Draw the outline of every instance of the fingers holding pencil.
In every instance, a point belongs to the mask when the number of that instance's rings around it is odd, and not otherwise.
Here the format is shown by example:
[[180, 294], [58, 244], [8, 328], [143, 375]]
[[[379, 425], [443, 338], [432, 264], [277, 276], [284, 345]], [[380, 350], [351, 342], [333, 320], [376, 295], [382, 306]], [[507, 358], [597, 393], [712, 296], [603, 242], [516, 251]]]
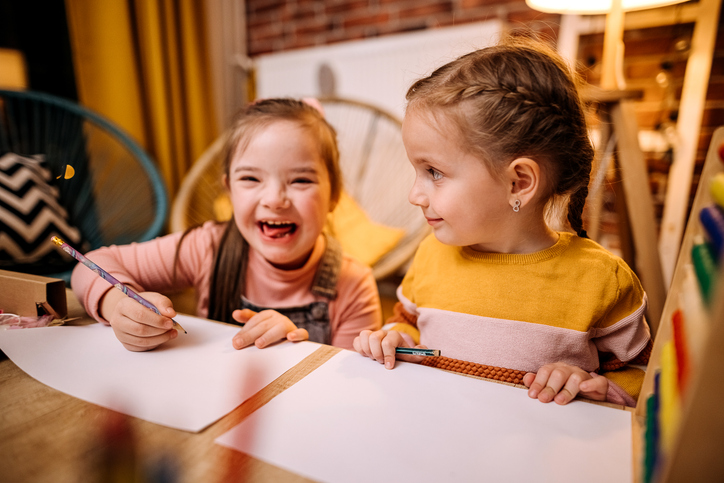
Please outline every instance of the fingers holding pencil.
[[[366, 330], [361, 332], [359, 336], [354, 339], [353, 346], [356, 351], [365, 356], [375, 360], [384, 365], [386, 369], [390, 369], [394, 368], [396, 359], [402, 360], [408, 362], [421, 362], [425, 356], [414, 354], [403, 354], [397, 351], [398, 348], [409, 348], [410, 345], [402, 333], [394, 330], [382, 330], [374, 331]], [[426, 349], [426, 347], [418, 345], [414, 348], [421, 349]]]
[[[80, 262], [123, 293], [127, 296], [135, 300], [142, 305], [160, 315], [162, 314], [156, 306], [136, 293], [131, 288], [126, 286], [109, 273], [59, 238], [55, 235], [50, 238], [55, 245]], [[175, 328], [182, 330], [187, 333], [173, 318], [172, 322]]]
[[146, 292], [142, 295], [157, 306], [161, 315], [147, 309], [118, 291], [112, 290], [107, 293], [101, 302], [103, 307], [111, 308], [109, 317], [107, 317], [116, 336], [126, 349], [133, 351], [145, 351], [153, 349], [177, 337], [179, 332], [174, 328], [172, 319], [176, 314], [169, 300], [161, 294], [150, 292]]

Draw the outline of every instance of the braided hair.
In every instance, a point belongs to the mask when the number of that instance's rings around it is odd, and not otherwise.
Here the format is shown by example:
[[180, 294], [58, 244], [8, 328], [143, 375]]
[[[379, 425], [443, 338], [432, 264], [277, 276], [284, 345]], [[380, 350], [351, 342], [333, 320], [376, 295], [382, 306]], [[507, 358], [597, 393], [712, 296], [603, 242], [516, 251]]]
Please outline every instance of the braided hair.
[[582, 219], [583, 208], [586, 200], [593, 156], [593, 148], [589, 139], [582, 104], [577, 91], [577, 79], [562, 58], [541, 41], [511, 36], [497, 45], [469, 53], [437, 69], [430, 75], [415, 82], [407, 92], [408, 111], [422, 108], [452, 120], [461, 136], [463, 147], [483, 160], [492, 173], [501, 176], [505, 168], [515, 159], [525, 157], [535, 160], [548, 174], [552, 181], [545, 186], [548, 212], [557, 204], [568, 200], [567, 217], [570, 226], [579, 236], [586, 237]]

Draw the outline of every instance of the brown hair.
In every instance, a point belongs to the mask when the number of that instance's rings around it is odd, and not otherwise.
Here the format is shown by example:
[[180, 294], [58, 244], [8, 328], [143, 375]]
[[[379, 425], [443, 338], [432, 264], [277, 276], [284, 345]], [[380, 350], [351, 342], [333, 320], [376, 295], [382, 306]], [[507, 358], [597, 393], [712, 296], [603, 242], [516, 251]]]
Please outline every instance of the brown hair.
[[539, 163], [552, 180], [546, 187], [548, 212], [560, 200], [568, 199], [567, 220], [578, 236], [587, 237], [582, 222], [582, 214], [587, 194], [594, 149], [589, 139], [582, 104], [577, 91], [577, 79], [562, 58], [541, 41], [512, 36], [503, 40], [497, 45], [469, 53], [437, 69], [430, 75], [415, 82], [407, 92], [408, 111], [423, 108], [435, 115], [442, 115], [453, 122], [464, 144], [463, 148], [481, 158], [494, 175], [500, 175], [513, 159], [528, 157]]
[[[223, 164], [223, 172], [229, 177], [231, 164], [234, 158], [241, 155], [258, 132], [277, 121], [290, 121], [296, 123], [308, 132], [311, 138], [317, 141], [320, 155], [327, 169], [331, 185], [330, 206], [334, 206], [339, 199], [342, 188], [342, 176], [339, 164], [339, 156], [335, 130], [324, 118], [321, 112], [305, 102], [285, 98], [283, 99], [265, 99], [249, 104], [237, 114], [228, 135], [224, 149]], [[233, 322], [231, 314], [240, 304], [240, 296], [244, 291], [249, 246], [232, 218], [227, 224], [216, 251], [210, 279], [208, 318], [215, 320]]]

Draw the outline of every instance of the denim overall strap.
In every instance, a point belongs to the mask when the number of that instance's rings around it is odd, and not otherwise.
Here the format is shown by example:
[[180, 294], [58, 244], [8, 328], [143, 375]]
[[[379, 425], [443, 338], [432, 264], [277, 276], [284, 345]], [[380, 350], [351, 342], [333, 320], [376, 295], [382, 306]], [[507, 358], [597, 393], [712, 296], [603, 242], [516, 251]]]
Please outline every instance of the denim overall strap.
[[337, 288], [336, 288], [342, 261], [342, 249], [339, 240], [325, 233], [326, 245], [326, 250], [319, 263], [312, 286], [311, 292], [317, 295], [322, 296], [331, 300], [335, 299], [337, 295]]
[[[318, 301], [302, 306], [276, 308], [257, 306], [242, 296], [241, 301], [242, 308], [247, 308], [256, 312], [271, 309], [276, 311], [287, 317], [299, 328], [305, 328], [308, 332], [310, 341], [326, 344], [331, 344], [331, 331], [328, 301]], [[318, 266], [312, 286], [311, 292], [327, 299], [334, 299], [337, 294], [336, 286], [341, 267], [342, 251], [339, 242], [331, 236], [326, 236], [327, 247]]]

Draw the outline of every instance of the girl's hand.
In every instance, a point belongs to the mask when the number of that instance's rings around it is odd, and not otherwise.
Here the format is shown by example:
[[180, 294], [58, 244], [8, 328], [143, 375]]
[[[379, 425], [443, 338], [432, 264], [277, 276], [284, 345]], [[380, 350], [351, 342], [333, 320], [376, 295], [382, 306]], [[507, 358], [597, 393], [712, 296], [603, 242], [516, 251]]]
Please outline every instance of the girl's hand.
[[577, 367], [561, 362], [543, 365], [537, 373], [527, 373], [523, 380], [524, 384], [529, 387], [528, 396], [545, 403], [553, 401], [561, 405], [565, 405], [574, 399], [577, 394], [592, 400], [605, 401], [608, 388], [608, 380], [603, 376], [596, 377], [592, 376], [587, 372]]
[[[357, 352], [378, 362], [385, 365], [385, 368], [390, 369], [394, 367], [396, 358], [404, 361], [420, 363], [424, 358], [424, 356], [420, 356], [396, 354], [396, 347], [410, 347], [400, 332], [393, 330], [377, 330], [379, 331], [364, 330], [353, 340], [353, 347]], [[428, 348], [423, 345], [418, 345], [414, 348]]]
[[117, 338], [128, 351], [145, 351], [153, 349], [178, 336], [177, 330], [173, 328], [173, 322], [171, 318], [177, 315], [169, 298], [158, 293], [152, 292], [143, 292], [139, 294], [155, 306], [163, 315], [159, 315], [119, 291], [114, 289], [106, 293], [101, 302], [101, 314], [110, 313], [110, 317], [104, 316], [109, 322]]
[[309, 336], [306, 329], [300, 329], [287, 317], [273, 310], [265, 310], [258, 313], [248, 309], [234, 311], [231, 316], [237, 321], [246, 324], [232, 339], [234, 349], [241, 349], [252, 344], [259, 348], [263, 348], [285, 338], [290, 341], [300, 341], [307, 340]]

